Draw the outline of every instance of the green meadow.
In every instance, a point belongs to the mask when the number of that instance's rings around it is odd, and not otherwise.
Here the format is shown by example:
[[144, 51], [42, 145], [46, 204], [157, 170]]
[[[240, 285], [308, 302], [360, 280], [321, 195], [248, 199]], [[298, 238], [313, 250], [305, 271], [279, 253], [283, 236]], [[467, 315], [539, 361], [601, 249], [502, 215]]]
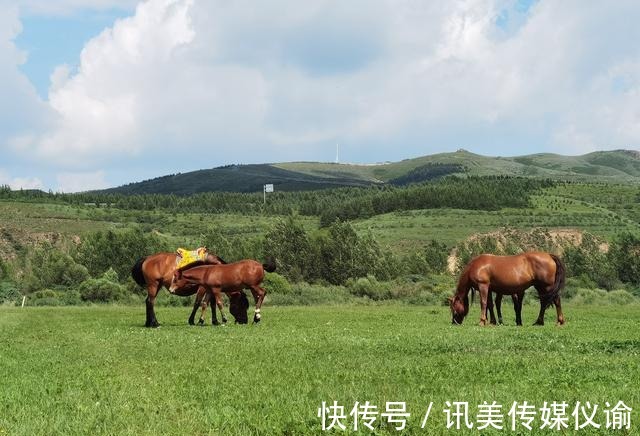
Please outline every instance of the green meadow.
[[[561, 434], [574, 433], [573, 409], [576, 402], [600, 405], [594, 419], [602, 428], [587, 427], [576, 434], [638, 434], [640, 402], [640, 305], [604, 306], [565, 305], [566, 326], [554, 326], [554, 309], [548, 310], [545, 327], [531, 327], [537, 311], [535, 303], [524, 306], [525, 327], [515, 327], [510, 303], [504, 309], [506, 326], [478, 327], [479, 309], [476, 302], [463, 326], [452, 326], [446, 306], [408, 306], [400, 304], [295, 307], [264, 306], [262, 324], [195, 327], [187, 326], [188, 308], [157, 308], [161, 329], [143, 329], [144, 307], [95, 306], [62, 308], [0, 308], [0, 435], [199, 434], [205, 435], [318, 434], [322, 432], [318, 409], [323, 402], [345, 407], [344, 425], [353, 432], [353, 419], [349, 414], [356, 401], [376, 405], [381, 414], [387, 402], [405, 402], [409, 416], [403, 433], [380, 416], [373, 424], [378, 434], [443, 434], [446, 430], [445, 402], [469, 402], [469, 420], [474, 423], [479, 403], [501, 404], [505, 434], [559, 434], [559, 430], [541, 430], [541, 411], [536, 412], [532, 433], [521, 427], [511, 433], [508, 412], [514, 401], [543, 407], [544, 402], [567, 402], [568, 427]], [[605, 430], [606, 402], [612, 407], [620, 400], [631, 408], [631, 430]], [[502, 434], [496, 430], [479, 430], [475, 429], [457, 432], [461, 434]], [[429, 403], [434, 402], [424, 429], [421, 424]]]

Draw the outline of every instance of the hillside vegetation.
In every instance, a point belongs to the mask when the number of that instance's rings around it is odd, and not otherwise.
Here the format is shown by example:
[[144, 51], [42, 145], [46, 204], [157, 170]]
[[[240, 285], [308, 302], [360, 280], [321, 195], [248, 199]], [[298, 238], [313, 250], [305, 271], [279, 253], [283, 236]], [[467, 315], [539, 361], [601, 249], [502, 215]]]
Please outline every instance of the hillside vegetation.
[[546, 153], [515, 157], [488, 157], [461, 150], [451, 153], [442, 153], [394, 162], [364, 165], [343, 163], [298, 162], [250, 165], [233, 165], [165, 176], [102, 191], [104, 193], [147, 194], [168, 194], [185, 195], [204, 192], [262, 192], [263, 183], [274, 183], [277, 191], [298, 191], [331, 188], [341, 186], [371, 186], [375, 185], [417, 183], [452, 174], [476, 176], [514, 176], [544, 178], [559, 180], [635, 183], [640, 182], [640, 153], [632, 150], [601, 151], [578, 156], [567, 156]]
[[[15, 302], [19, 295], [29, 295], [28, 304], [76, 304], [105, 301], [140, 304], [141, 290], [129, 277], [130, 266], [140, 257], [158, 251], [205, 245], [229, 261], [247, 258], [276, 257], [278, 272], [269, 276], [270, 302], [277, 304], [317, 304], [328, 291], [343, 301], [364, 298], [375, 301], [398, 300], [413, 304], [439, 303], [454, 288], [457, 271], [473, 256], [480, 253], [512, 254], [531, 249], [554, 251], [564, 257], [570, 278], [566, 296], [594, 300], [602, 297], [586, 291], [597, 288], [613, 291], [616, 301], [627, 301], [640, 291], [640, 257], [627, 254], [640, 251], [640, 189], [634, 184], [564, 182], [535, 178], [468, 175], [462, 178], [452, 176], [401, 186], [350, 187], [309, 191], [276, 192], [263, 205], [260, 193], [204, 193], [189, 195], [58, 194], [0, 189], [0, 300]], [[168, 299], [165, 304], [189, 304], [189, 299]]]

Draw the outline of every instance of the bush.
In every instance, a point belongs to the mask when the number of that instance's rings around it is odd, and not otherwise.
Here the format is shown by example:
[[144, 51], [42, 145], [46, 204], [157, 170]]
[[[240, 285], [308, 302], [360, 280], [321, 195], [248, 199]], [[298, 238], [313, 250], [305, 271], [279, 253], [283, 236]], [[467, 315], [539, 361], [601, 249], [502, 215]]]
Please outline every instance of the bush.
[[128, 276], [134, 263], [141, 257], [161, 251], [168, 251], [168, 244], [153, 233], [144, 233], [141, 229], [137, 228], [118, 232], [110, 231], [89, 234], [81, 243], [75, 261], [85, 266], [93, 277], [97, 277], [110, 268], [114, 269], [118, 276], [123, 278]]
[[348, 279], [346, 286], [353, 295], [361, 297], [367, 297], [375, 301], [389, 299], [393, 296], [392, 295], [389, 284], [379, 282], [374, 276], [370, 275], [369, 276], [356, 279]]
[[573, 299], [573, 302], [577, 304], [603, 304], [607, 303], [607, 291], [600, 289], [578, 289], [576, 295]]
[[29, 253], [25, 270], [25, 278], [23, 282], [24, 289], [28, 291], [39, 290], [55, 287], [75, 286], [89, 278], [88, 270], [84, 266], [77, 264], [71, 256], [65, 253], [48, 243], [43, 243]]
[[30, 295], [29, 300], [29, 305], [38, 306], [58, 306], [62, 305], [62, 304], [59, 298], [59, 294], [55, 291], [47, 289], [37, 291]]
[[293, 291], [291, 285], [284, 276], [274, 272], [275, 273], [267, 273], [264, 280], [263, 285], [264, 289], [270, 294], [289, 294]]
[[105, 272], [101, 278], [85, 280], [78, 288], [82, 300], [92, 302], [109, 302], [122, 300], [127, 298], [126, 287], [118, 283], [118, 277], [116, 272], [111, 268]]
[[7, 302], [14, 301], [18, 301], [22, 298], [17, 286], [14, 283], [2, 281], [0, 284], [0, 304]]
[[632, 303], [637, 301], [635, 297], [632, 294], [625, 290], [615, 290], [611, 291], [607, 294], [607, 298], [610, 303], [616, 305], [624, 305]]

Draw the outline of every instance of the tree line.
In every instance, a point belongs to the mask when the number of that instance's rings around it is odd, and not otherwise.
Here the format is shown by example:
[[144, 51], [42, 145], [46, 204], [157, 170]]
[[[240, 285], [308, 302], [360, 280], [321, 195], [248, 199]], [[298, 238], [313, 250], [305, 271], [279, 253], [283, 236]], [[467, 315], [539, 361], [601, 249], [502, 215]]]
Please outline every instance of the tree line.
[[[401, 280], [424, 281], [431, 276], [448, 275], [448, 257], [452, 251], [456, 253], [459, 269], [474, 256], [482, 253], [513, 254], [532, 248], [554, 251], [550, 238], [540, 229], [525, 237], [514, 231], [500, 242], [494, 235], [488, 235], [450, 247], [433, 240], [416, 252], [394, 253], [380, 246], [371, 233], [358, 234], [349, 222], [337, 220], [323, 230], [307, 231], [293, 215], [279, 220], [264, 235], [249, 238], [236, 234], [226, 234], [216, 226], [199, 236], [200, 243], [229, 261], [251, 258], [262, 260], [272, 256], [277, 262], [277, 272], [272, 280], [280, 284], [273, 292], [292, 283], [314, 283], [325, 286], [352, 286], [355, 293], [373, 298], [390, 298], [389, 286], [377, 283]], [[144, 291], [130, 279], [131, 266], [141, 257], [160, 251], [173, 251], [165, 239], [154, 233], [134, 228], [120, 231], [101, 231], [88, 234], [78, 246], [72, 245], [63, 247], [43, 243], [32, 249], [26, 249], [12, 262], [0, 262], [0, 301], [27, 294], [38, 304], [80, 304], [84, 302], [139, 301]], [[581, 287], [612, 289], [626, 288], [637, 294], [640, 287], [640, 237], [624, 232], [608, 243], [608, 250], [604, 251], [599, 240], [585, 233], [580, 243], [564, 245], [562, 255], [570, 278]]]
[[344, 220], [369, 217], [400, 210], [431, 208], [455, 208], [475, 210], [495, 210], [505, 207], [523, 208], [530, 205], [530, 196], [541, 189], [552, 186], [554, 182], [547, 180], [500, 176], [476, 177], [461, 177], [449, 176], [432, 182], [397, 186], [392, 185], [327, 189], [314, 191], [276, 192], [268, 195], [267, 202], [263, 203], [262, 193], [207, 192], [183, 196], [168, 194], [153, 194], [137, 195], [82, 193], [70, 194], [25, 190], [13, 191], [7, 186], [0, 187], [0, 199], [61, 203], [81, 206], [108, 207], [123, 210], [135, 210], [140, 211], [161, 210], [173, 213], [179, 212], [212, 213], [230, 213], [280, 215], [295, 213], [306, 216], [320, 216], [321, 226], [328, 226], [337, 219]]

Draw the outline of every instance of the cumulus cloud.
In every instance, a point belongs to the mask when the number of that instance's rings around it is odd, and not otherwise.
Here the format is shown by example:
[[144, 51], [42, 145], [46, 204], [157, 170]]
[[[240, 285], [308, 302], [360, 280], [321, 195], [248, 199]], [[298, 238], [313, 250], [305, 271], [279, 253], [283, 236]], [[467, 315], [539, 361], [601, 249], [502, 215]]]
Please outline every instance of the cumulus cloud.
[[68, 193], [108, 188], [109, 186], [105, 179], [105, 173], [102, 169], [94, 172], [67, 172], [58, 174], [56, 178], [58, 186], [56, 191]]
[[27, 189], [43, 189], [43, 185], [42, 181], [38, 178], [28, 177], [13, 177], [4, 170], [0, 169], [0, 185], [6, 185], [10, 186], [12, 190]]
[[[486, 154], [509, 154], [540, 151], [583, 152], [605, 148], [634, 147], [640, 142], [639, 78], [640, 30], [629, 18], [640, 13], [640, 5], [631, 0], [585, 6], [580, 1], [553, 2], [546, 0], [524, 3], [513, 0], [466, 0], [455, 2], [378, 1], [258, 2], [251, 1], [148, 0], [138, 5], [131, 17], [119, 20], [84, 46], [77, 68], [62, 65], [53, 72], [48, 102], [33, 103], [43, 114], [40, 128], [10, 136], [6, 143], [26, 154], [55, 162], [60, 168], [106, 168], [113, 164], [205, 167], [232, 162], [255, 162], [282, 159], [322, 159], [319, 150], [338, 141], [349, 144], [350, 160], [393, 159], [446, 150], [463, 144]], [[94, 0], [93, 7], [128, 6], [128, 1]], [[11, 38], [19, 25], [15, 11], [7, 27], [14, 33], [1, 35], [0, 42]], [[10, 61], [16, 66], [21, 54], [9, 46]], [[31, 9], [44, 8], [47, 2], [30, 0]], [[68, 9], [80, 6], [73, 0], [59, 2]]]
[[47, 105], [38, 98], [35, 88], [20, 71], [19, 66], [26, 61], [26, 54], [15, 46], [13, 39], [21, 32], [22, 28], [19, 18], [19, 13], [17, 5], [0, 0], [0, 136], [0, 150], [5, 151], [7, 146], [5, 138], [28, 133], [42, 126], [49, 112]]

